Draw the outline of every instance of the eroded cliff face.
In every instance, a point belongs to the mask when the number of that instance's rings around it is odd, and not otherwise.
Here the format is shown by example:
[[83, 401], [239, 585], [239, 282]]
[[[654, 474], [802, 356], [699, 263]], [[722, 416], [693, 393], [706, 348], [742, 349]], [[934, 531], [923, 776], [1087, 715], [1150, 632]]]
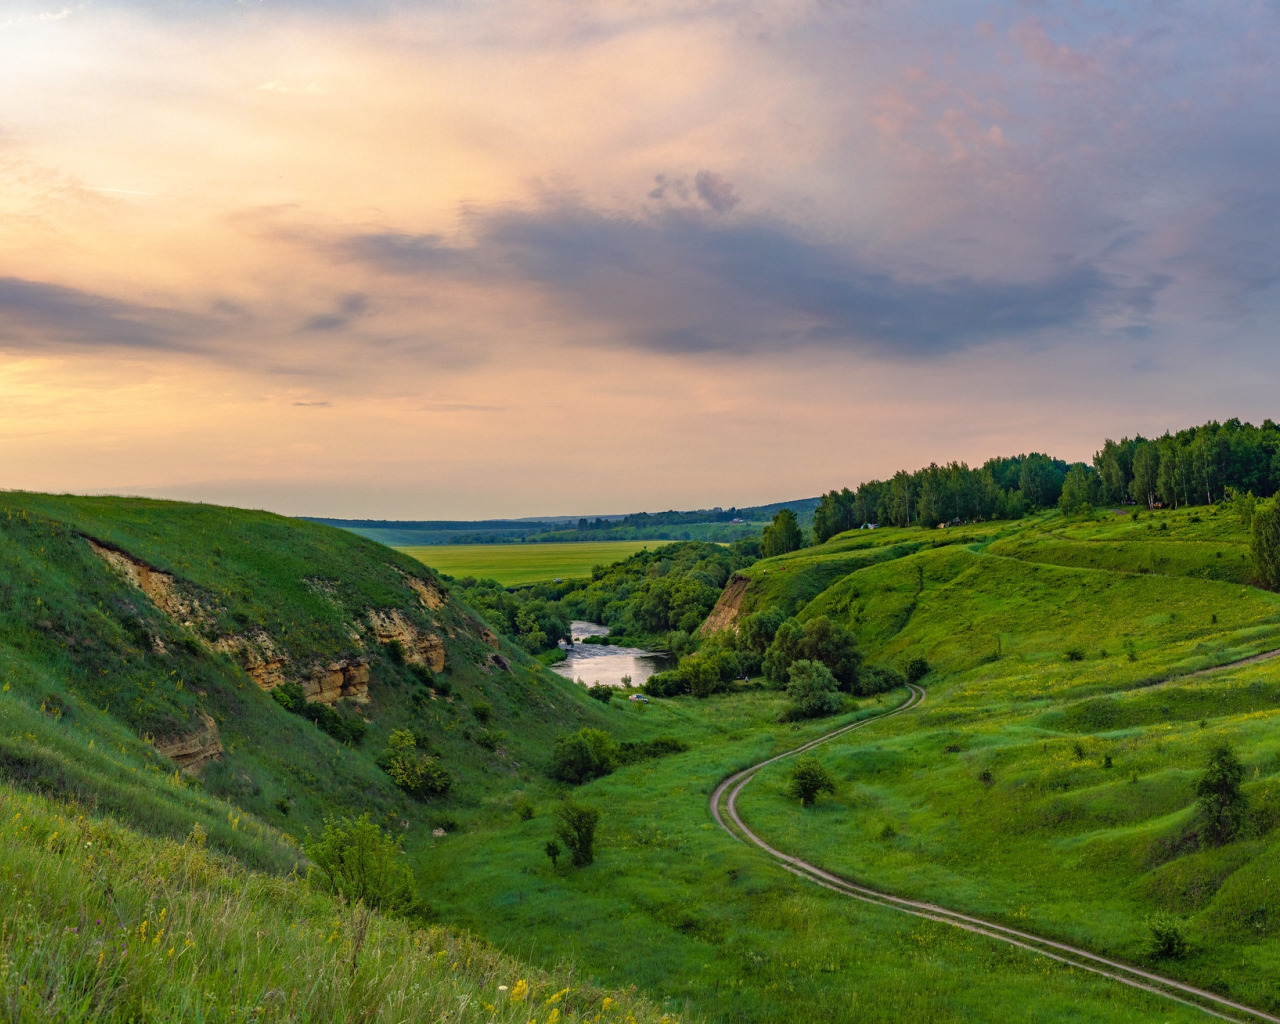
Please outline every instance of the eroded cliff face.
[[236, 659], [258, 686], [268, 691], [290, 679], [288, 655], [277, 650], [269, 634], [261, 630], [248, 634], [233, 634], [220, 637], [211, 645], [215, 649]]
[[407, 574], [402, 577], [407, 585], [417, 594], [423, 606], [429, 610], [434, 611], [441, 609], [445, 603], [445, 597], [437, 588], [416, 577]]
[[182, 595], [173, 576], [151, 567], [119, 550], [105, 546], [92, 539], [88, 539], [88, 544], [95, 553], [123, 575], [149, 598], [155, 606], [179, 623], [189, 628], [197, 625], [208, 616], [198, 600], [190, 599]]
[[331, 705], [342, 699], [349, 699], [362, 704], [369, 703], [368, 689], [370, 674], [368, 661], [362, 658], [341, 660], [324, 665], [314, 665], [310, 673], [301, 683], [308, 700]]
[[158, 751], [176, 762], [181, 770], [188, 774], [195, 775], [208, 763], [221, 758], [224, 750], [215, 721], [202, 711], [200, 727], [190, 732], [173, 737], [153, 740], [153, 744]]
[[432, 632], [420, 629], [396, 609], [369, 611], [369, 620], [377, 642], [385, 644], [398, 643], [407, 664], [427, 666], [433, 673], [443, 671], [446, 663], [446, 650], [442, 639]]
[[736, 629], [742, 602], [751, 583], [747, 576], [734, 575], [729, 581], [709, 615], [699, 628], [699, 635], [708, 636], [726, 629]]

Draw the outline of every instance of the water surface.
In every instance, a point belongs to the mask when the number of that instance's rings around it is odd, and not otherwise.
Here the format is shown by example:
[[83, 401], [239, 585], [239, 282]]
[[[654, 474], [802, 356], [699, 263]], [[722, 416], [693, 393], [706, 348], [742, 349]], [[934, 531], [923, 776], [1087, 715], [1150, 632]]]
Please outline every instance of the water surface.
[[630, 686], [640, 687], [651, 675], [670, 666], [671, 661], [669, 657], [640, 649], [607, 645], [580, 643], [579, 639], [589, 636], [606, 636], [609, 628], [599, 624], [574, 619], [571, 625], [572, 644], [560, 643], [567, 654], [567, 659], [552, 666], [553, 670], [570, 680], [579, 680], [590, 686], [596, 683], [617, 687], [627, 685], [622, 678], [630, 677]]

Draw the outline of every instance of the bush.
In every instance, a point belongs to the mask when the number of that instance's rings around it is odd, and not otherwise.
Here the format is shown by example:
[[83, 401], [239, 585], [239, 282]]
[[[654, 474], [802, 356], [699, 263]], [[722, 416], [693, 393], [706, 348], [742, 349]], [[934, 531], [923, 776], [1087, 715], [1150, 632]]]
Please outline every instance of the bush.
[[689, 687], [678, 671], [671, 670], [653, 674], [641, 688], [644, 693], [651, 696], [664, 698], [678, 696], [689, 693]]
[[907, 679], [893, 668], [873, 666], [864, 668], [859, 673], [856, 694], [863, 696], [870, 696], [906, 686]]
[[796, 761], [790, 771], [788, 778], [788, 792], [800, 800], [803, 806], [808, 807], [814, 803], [821, 792], [835, 793], [835, 782], [825, 766], [815, 757], [803, 757]]
[[1209, 845], [1219, 846], [1231, 841], [1241, 832], [1246, 818], [1247, 800], [1240, 787], [1244, 777], [1244, 767], [1230, 745], [1224, 742], [1216, 745], [1210, 752], [1205, 772], [1196, 785], [1201, 823], [1201, 834]]
[[593, 698], [605, 704], [609, 703], [613, 698], [615, 688], [597, 683], [588, 688], [587, 692]]
[[557, 869], [558, 859], [563, 852], [562, 848], [557, 840], [553, 838], [546, 843], [544, 847], [544, 852], [551, 861], [553, 866], [553, 871]]
[[1167, 912], [1160, 912], [1148, 920], [1147, 925], [1150, 932], [1145, 953], [1153, 959], [1179, 959], [1185, 956], [1188, 950], [1188, 945], [1180, 921]]
[[594, 835], [601, 813], [597, 808], [582, 805], [566, 800], [556, 811], [557, 823], [555, 827], [555, 836], [563, 841], [569, 852], [573, 866], [580, 867], [590, 865], [594, 859]]
[[836, 679], [823, 663], [806, 660], [793, 662], [789, 670], [790, 681], [787, 687], [787, 694], [791, 702], [784, 712], [783, 720], [792, 720], [822, 717], [836, 713], [842, 707], [842, 700], [838, 692]]
[[417, 749], [417, 742], [410, 730], [396, 730], [391, 733], [387, 746], [378, 759], [378, 763], [401, 789], [416, 799], [423, 800], [446, 793], [451, 788], [453, 780], [451, 773], [440, 764], [438, 758], [426, 755]]
[[625, 741], [620, 745], [618, 755], [620, 762], [626, 764], [634, 763], [638, 761], [687, 751], [690, 747], [682, 741], [669, 737], [660, 737], [646, 741]]
[[911, 660], [906, 667], [905, 678], [908, 683], [916, 683], [929, 673], [930, 669], [929, 663], [923, 658], [918, 657]]
[[471, 709], [476, 720], [482, 724], [486, 724], [491, 720], [492, 714], [492, 705], [487, 701], [480, 699], [472, 702]]
[[384, 913], [406, 915], [420, 910], [414, 889], [413, 876], [396, 842], [369, 819], [369, 813], [357, 818], [326, 818], [321, 836], [313, 837], [308, 829], [303, 842], [304, 851], [313, 864], [307, 875], [311, 884], [324, 892], [342, 896], [352, 903], [361, 902]]
[[818, 616], [801, 626], [796, 619], [785, 620], [778, 628], [764, 656], [763, 667], [767, 679], [775, 685], [782, 685], [788, 680], [790, 667], [795, 661], [806, 660], [822, 663], [835, 679], [842, 690], [853, 691], [857, 685], [861, 659], [852, 632], [823, 616]]
[[367, 726], [360, 714], [349, 701], [340, 701], [337, 710], [321, 703], [307, 701], [301, 684], [290, 681], [273, 688], [270, 695], [284, 709], [310, 721], [339, 742], [359, 746], [367, 732]]
[[547, 773], [552, 778], [574, 786], [611, 773], [619, 764], [619, 752], [617, 742], [607, 733], [599, 729], [583, 728], [574, 734], [555, 740]]

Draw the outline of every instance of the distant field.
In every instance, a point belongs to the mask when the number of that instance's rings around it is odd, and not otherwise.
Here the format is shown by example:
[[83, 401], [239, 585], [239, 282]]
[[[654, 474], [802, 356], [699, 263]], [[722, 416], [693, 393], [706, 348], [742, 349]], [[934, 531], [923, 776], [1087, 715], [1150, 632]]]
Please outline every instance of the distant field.
[[572, 543], [448, 545], [402, 547], [398, 549], [429, 566], [454, 577], [472, 576], [494, 579], [505, 586], [511, 586], [560, 579], [588, 577], [594, 565], [611, 564], [649, 546], [660, 546], [665, 541], [607, 541]]

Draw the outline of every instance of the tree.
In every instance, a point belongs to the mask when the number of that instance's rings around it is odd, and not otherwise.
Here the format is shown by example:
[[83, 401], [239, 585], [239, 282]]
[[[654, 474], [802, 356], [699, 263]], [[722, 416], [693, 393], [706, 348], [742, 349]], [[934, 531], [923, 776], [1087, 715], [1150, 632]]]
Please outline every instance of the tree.
[[590, 865], [594, 859], [594, 840], [595, 830], [601, 816], [599, 809], [566, 800], [555, 812], [558, 821], [555, 827], [555, 834], [565, 845], [569, 851], [573, 866], [580, 867]]
[[1240, 787], [1244, 777], [1244, 767], [1229, 744], [1221, 742], [1211, 749], [1204, 774], [1197, 783], [1196, 789], [1203, 825], [1204, 836], [1212, 845], [1220, 846], [1234, 839], [1243, 827], [1247, 809], [1247, 800]]
[[1059, 507], [1069, 513], [1074, 513], [1097, 503], [1100, 492], [1099, 478], [1096, 472], [1083, 463], [1075, 463], [1068, 470], [1063, 483], [1062, 493], [1059, 499]]
[[910, 683], [916, 683], [930, 672], [930, 668], [929, 663], [923, 658], [918, 657], [912, 659], [907, 666], [905, 674], [906, 681]]
[[573, 734], [558, 739], [554, 742], [548, 774], [554, 779], [574, 785], [580, 784], [611, 773], [618, 765], [618, 746], [612, 736], [602, 730], [584, 727]]
[[553, 864], [553, 872], [556, 868], [559, 857], [563, 851], [562, 848], [557, 840], [553, 838], [546, 843], [544, 847], [544, 851]]
[[418, 909], [412, 874], [396, 842], [372, 821], [366, 812], [359, 819], [326, 817], [321, 835], [315, 838], [308, 829], [303, 841], [304, 851], [312, 863], [307, 876], [313, 886], [327, 893], [342, 896], [352, 903], [358, 902], [387, 914], [408, 914]]
[[801, 657], [804, 640], [804, 630], [795, 619], [788, 619], [779, 625], [772, 641], [764, 653], [763, 670], [769, 682], [776, 686], [783, 686], [787, 681], [789, 668], [794, 661]]
[[764, 655], [785, 619], [784, 613], [779, 608], [770, 608], [756, 612], [745, 619], [740, 627], [739, 636], [741, 643], [749, 650], [760, 655]]
[[788, 793], [799, 799], [804, 807], [812, 806], [821, 792], [835, 794], [835, 781], [823, 764], [816, 757], [805, 757], [797, 760], [790, 771], [788, 778]]
[[803, 535], [794, 512], [787, 507], [777, 513], [770, 524], [763, 530], [762, 547], [765, 558], [781, 555], [797, 550], [803, 546]]
[[1150, 508], [1155, 504], [1158, 480], [1159, 464], [1159, 452], [1156, 444], [1137, 438], [1132, 461], [1132, 478], [1130, 484], [1130, 494], [1134, 501], [1145, 504]]
[[855, 516], [855, 494], [846, 487], [839, 492], [832, 490], [822, 497], [814, 513], [813, 528], [816, 543], [822, 544], [832, 537], [860, 525]]
[[842, 690], [851, 691], [856, 687], [861, 657], [857, 649], [856, 639], [848, 629], [831, 621], [825, 614], [809, 620], [804, 624], [801, 651], [805, 658], [820, 662], [828, 668]]
[[833, 714], [840, 710], [842, 703], [836, 679], [827, 667], [820, 662], [803, 659], [793, 663], [789, 669], [789, 681], [786, 692], [791, 702], [784, 714], [787, 720], [821, 717]]
[[1255, 572], [1263, 584], [1274, 589], [1280, 588], [1280, 498], [1254, 511], [1251, 528], [1251, 550]]

